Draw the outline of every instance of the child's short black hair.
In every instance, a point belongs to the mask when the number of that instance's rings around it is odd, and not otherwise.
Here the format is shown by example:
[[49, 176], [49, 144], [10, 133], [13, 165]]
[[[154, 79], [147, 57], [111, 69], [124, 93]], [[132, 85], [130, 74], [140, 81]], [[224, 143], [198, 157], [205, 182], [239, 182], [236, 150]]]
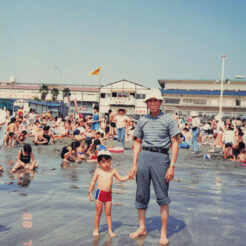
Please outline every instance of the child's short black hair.
[[95, 139], [94, 142], [95, 147], [96, 146], [100, 144], [101, 144], [101, 143], [99, 139]]
[[74, 150], [80, 146], [80, 142], [79, 141], [75, 141], [71, 143], [71, 146], [73, 150]]
[[232, 147], [232, 144], [230, 143], [226, 143], [225, 146], [225, 148], [230, 147]]
[[243, 142], [239, 142], [239, 144], [238, 145], [240, 149], [244, 149], [245, 147], [245, 143]]
[[95, 106], [92, 108], [96, 110], [99, 111], [99, 107], [98, 106]]
[[24, 130], [23, 129], [22, 134], [26, 135], [27, 133], [28, 132]]
[[16, 120], [15, 116], [14, 118], [13, 116], [10, 121], [12, 123], [14, 123]]
[[111, 160], [113, 158], [111, 156], [105, 155], [101, 155], [97, 157], [97, 160], [99, 164], [103, 159], [107, 160]]
[[28, 153], [29, 155], [32, 151], [32, 149], [30, 145], [30, 144], [24, 144], [23, 148], [24, 152]]
[[101, 133], [99, 131], [95, 133], [97, 134], [95, 135], [100, 135], [101, 137]]
[[43, 129], [45, 131], [49, 131], [50, 127], [51, 126], [44, 126]]

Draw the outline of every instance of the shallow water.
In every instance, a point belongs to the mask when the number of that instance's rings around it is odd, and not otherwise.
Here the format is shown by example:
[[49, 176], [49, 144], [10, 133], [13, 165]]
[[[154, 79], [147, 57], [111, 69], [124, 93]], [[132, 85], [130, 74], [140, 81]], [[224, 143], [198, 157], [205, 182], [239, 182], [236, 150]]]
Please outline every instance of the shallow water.
[[[10, 171], [15, 162], [20, 146], [9, 149], [2, 146], [0, 152], [0, 163], [4, 168], [5, 172], [0, 175], [0, 192], [1, 196], [0, 211], [0, 245], [8, 246], [23, 245], [53, 246], [102, 245], [158, 245], [160, 230], [159, 208], [155, 201], [155, 196], [152, 188], [151, 199], [147, 215], [146, 223], [148, 233], [146, 237], [142, 237], [137, 240], [130, 239], [128, 235], [138, 227], [137, 213], [134, 207], [135, 191], [135, 181], [130, 181], [123, 183], [115, 182], [113, 188], [113, 207], [112, 211], [113, 225], [117, 237], [110, 240], [107, 235], [106, 217], [102, 216], [100, 230], [100, 238], [94, 240], [92, 236], [95, 207], [93, 202], [89, 202], [87, 196], [88, 187], [96, 165], [87, 163], [63, 165], [59, 156], [60, 150], [66, 141], [59, 140], [58, 144], [53, 146], [33, 146], [33, 151], [40, 166], [39, 170], [35, 172], [18, 172], [12, 175]], [[170, 245], [227, 245], [244, 246], [246, 241], [246, 167], [222, 160], [219, 154], [213, 154], [211, 160], [204, 160], [203, 155], [209, 147], [203, 146], [202, 154], [192, 155], [190, 150], [181, 150], [175, 174], [175, 179], [170, 185], [170, 196], [172, 200], [168, 228], [168, 234]], [[132, 156], [132, 149], [127, 149], [124, 154], [113, 154], [113, 165], [122, 175], [127, 174], [131, 166]]]

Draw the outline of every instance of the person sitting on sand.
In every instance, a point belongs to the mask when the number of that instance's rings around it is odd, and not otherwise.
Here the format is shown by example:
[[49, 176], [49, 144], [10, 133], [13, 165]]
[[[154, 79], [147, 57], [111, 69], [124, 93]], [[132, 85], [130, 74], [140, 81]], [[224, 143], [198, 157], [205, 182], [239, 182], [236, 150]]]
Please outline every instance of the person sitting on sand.
[[86, 159], [85, 158], [85, 155], [86, 147], [82, 141], [81, 140], [80, 145], [77, 149], [78, 158], [82, 160]]
[[246, 150], [241, 150], [237, 157], [237, 161], [239, 162], [243, 162], [243, 164], [246, 160]]
[[36, 144], [35, 145], [41, 144], [42, 145], [48, 145], [50, 140], [51, 140], [51, 144], [52, 144], [56, 141], [54, 141], [54, 136], [50, 131], [50, 126], [44, 126], [42, 131], [35, 135], [35, 139], [32, 141]]
[[184, 141], [191, 143], [192, 139], [192, 135], [188, 128], [185, 127], [182, 132], [183, 137], [184, 135], [185, 140]]
[[245, 150], [245, 143], [244, 142], [240, 142], [236, 145], [233, 145], [232, 147], [232, 151], [235, 157], [237, 158], [238, 154], [239, 155], [242, 150]]
[[243, 139], [244, 134], [242, 130], [242, 128], [241, 130], [240, 128], [236, 130], [235, 135], [235, 143], [234, 144], [236, 145], [240, 142], [244, 142], [244, 137]]
[[40, 126], [40, 122], [37, 120], [36, 120], [33, 127], [32, 128], [32, 135], [34, 136], [41, 132], [42, 130]]
[[103, 208], [104, 207], [105, 214], [108, 227], [108, 232], [110, 237], [114, 237], [115, 233], [112, 230], [112, 219], [111, 215], [112, 201], [112, 186], [114, 177], [119, 181], [123, 182], [129, 180], [129, 175], [124, 176], [120, 176], [115, 169], [111, 168], [112, 162], [112, 158], [110, 152], [106, 150], [100, 150], [98, 154], [97, 160], [100, 167], [95, 170], [94, 175], [91, 181], [88, 193], [89, 200], [92, 201], [92, 192], [94, 189], [96, 182], [97, 184], [97, 188], [95, 200], [96, 206], [96, 212], [94, 222], [94, 227], [93, 236], [99, 236], [99, 228], [100, 220]]
[[71, 145], [63, 147], [63, 148], [61, 152], [61, 157], [63, 160], [64, 161], [71, 162], [69, 161], [74, 162], [79, 162], [80, 160], [79, 155], [78, 157], [77, 150], [79, 146], [80, 148], [80, 142], [76, 141], [75, 141], [71, 143]]
[[235, 159], [235, 157], [232, 152], [232, 144], [230, 143], [226, 143], [225, 146], [225, 148], [223, 152], [224, 156], [224, 159], [229, 160], [230, 160], [234, 161]]
[[88, 148], [87, 154], [89, 155], [89, 159], [91, 159], [93, 155], [96, 156], [97, 154], [97, 146], [99, 145], [103, 145], [103, 141], [99, 139], [101, 138], [101, 134], [100, 132], [96, 132], [95, 137], [95, 138], [90, 145], [89, 150]]
[[14, 144], [24, 144], [26, 139], [27, 131], [24, 130], [19, 133], [18, 134], [15, 140]]
[[13, 169], [12, 168], [12, 172], [15, 172], [17, 169], [22, 168], [26, 169], [33, 170], [38, 167], [38, 163], [37, 165], [33, 152], [32, 154], [32, 149], [30, 145], [31, 144], [26, 144], [22, 147], [24, 148], [18, 152], [17, 161], [17, 162]]

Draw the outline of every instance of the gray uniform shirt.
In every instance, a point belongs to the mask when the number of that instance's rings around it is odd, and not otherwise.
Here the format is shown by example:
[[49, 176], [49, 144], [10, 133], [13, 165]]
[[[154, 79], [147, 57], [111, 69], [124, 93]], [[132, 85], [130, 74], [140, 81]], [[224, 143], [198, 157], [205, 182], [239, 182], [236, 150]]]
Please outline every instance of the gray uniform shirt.
[[164, 113], [165, 112], [160, 111], [159, 115], [156, 116], [158, 117], [153, 117], [151, 113], [139, 119], [139, 120], [136, 127], [134, 132], [134, 136], [142, 139], [142, 146], [145, 147], [160, 147], [169, 149], [171, 144], [171, 138], [175, 136], [180, 133], [180, 131], [178, 127], [176, 122], [172, 116], [172, 115]]

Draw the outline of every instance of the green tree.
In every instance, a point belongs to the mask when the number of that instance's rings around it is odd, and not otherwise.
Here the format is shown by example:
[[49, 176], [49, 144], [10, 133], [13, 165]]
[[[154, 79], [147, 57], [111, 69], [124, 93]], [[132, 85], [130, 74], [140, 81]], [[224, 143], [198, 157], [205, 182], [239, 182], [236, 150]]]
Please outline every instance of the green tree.
[[68, 88], [64, 88], [62, 92], [63, 92], [63, 98], [68, 97], [68, 99], [71, 95], [71, 90]]
[[52, 88], [51, 92], [52, 96], [52, 101], [57, 101], [57, 98], [59, 94], [59, 90], [56, 88]]
[[41, 84], [39, 91], [41, 94], [41, 100], [44, 101], [47, 95], [49, 90], [47, 85], [43, 84], [42, 86]]

